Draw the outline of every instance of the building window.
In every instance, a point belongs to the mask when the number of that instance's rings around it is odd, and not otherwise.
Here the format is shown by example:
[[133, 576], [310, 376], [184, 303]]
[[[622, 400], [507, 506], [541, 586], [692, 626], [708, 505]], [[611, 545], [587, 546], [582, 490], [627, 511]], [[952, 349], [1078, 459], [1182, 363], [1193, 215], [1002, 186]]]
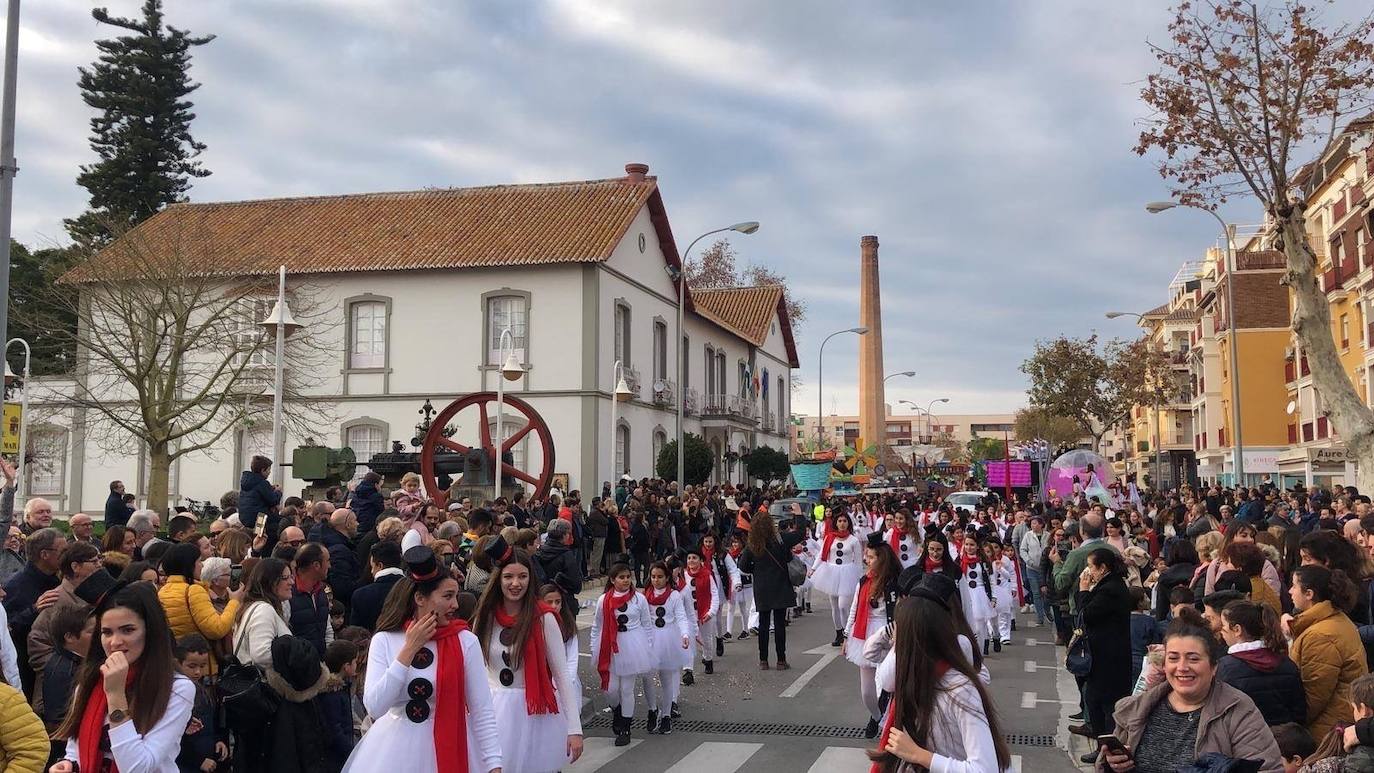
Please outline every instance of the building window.
[[344, 425], [343, 433], [343, 445], [353, 450], [357, 464], [353, 480], [358, 482], [369, 470], [366, 464], [374, 454], [387, 452], [387, 430], [383, 424], [363, 421]]
[[615, 445], [615, 462], [613, 471], [617, 478], [621, 475], [628, 474], [629, 470], [627, 464], [628, 454], [630, 450], [630, 429], [627, 423], [622, 422], [617, 426]]
[[243, 364], [244, 358], [248, 356], [248, 365], [254, 367], [272, 367], [275, 362], [275, 337], [266, 336], [260, 323], [270, 315], [272, 307], [275, 302], [275, 297], [250, 297], [240, 298], [237, 302], [237, 317], [236, 324], [238, 331], [235, 336], [235, 352], [234, 362], [236, 366]]
[[663, 449], [667, 443], [667, 439], [666, 432], [658, 428], [654, 433], [652, 439], [652, 459], [655, 470], [657, 467], [657, 463]]
[[1340, 316], [1341, 348], [1344, 349], [1349, 349], [1349, 314], [1343, 314]]
[[667, 380], [667, 353], [666, 349], [667, 333], [667, 324], [660, 320], [655, 320], [653, 327], [653, 356], [654, 370], [653, 375], [654, 379]]
[[[525, 426], [527, 420], [520, 414], [508, 414], [504, 416], [501, 428], [502, 440], [502, 445]], [[527, 439], [523, 439], [510, 449], [512, 466], [522, 471], [526, 470], [527, 448]], [[494, 439], [496, 435], [496, 422], [494, 418], [489, 420], [490, 434]]]
[[741, 361], [737, 363], [737, 382], [738, 394], [740, 398], [745, 399], [749, 398], [749, 393], [750, 379], [748, 373], [748, 367], [745, 362]]
[[37, 428], [32, 431], [27, 442], [29, 455], [31, 460], [24, 468], [28, 477], [27, 494], [33, 496], [61, 497], [64, 493], [65, 483], [67, 444], [67, 431], [59, 428]]
[[716, 360], [714, 351], [709, 345], [705, 347], [705, 392], [708, 398], [715, 394], [716, 379], [715, 374], [715, 368]]
[[785, 424], [787, 416], [786, 409], [786, 401], [785, 382], [782, 377], [777, 377], [777, 413], [778, 427], [781, 429]]
[[[247, 470], [253, 456], [260, 455], [272, 460], [274, 451], [272, 445], [272, 429], [269, 422], [259, 422], [254, 426], [238, 430], [236, 434], [236, 462], [235, 469], [240, 471]], [[238, 477], [237, 472], [234, 477], [237, 486]]]
[[689, 367], [690, 359], [689, 355], [690, 349], [690, 338], [683, 335], [681, 343], [681, 361], [682, 372], [681, 374], [682, 384], [679, 385], [679, 389], [685, 390], [690, 382], [690, 371]]
[[529, 298], [527, 294], [513, 295], [498, 295], [486, 297], [487, 309], [487, 364], [498, 367], [504, 363], [501, 348], [502, 332], [509, 327], [511, 331], [511, 342], [508, 346], [513, 348], [515, 356], [520, 363], [527, 363]]
[[352, 370], [385, 368], [386, 362], [388, 302], [380, 301], [359, 301], [349, 304], [349, 355], [348, 368]]
[[631, 313], [628, 305], [618, 301], [615, 306], [614, 317], [614, 347], [615, 359], [620, 361], [626, 368], [632, 365], [630, 357], [631, 349]]
[[716, 394], [722, 396], [727, 394], [726, 356], [723, 350], [716, 351], [716, 376], [718, 380]]

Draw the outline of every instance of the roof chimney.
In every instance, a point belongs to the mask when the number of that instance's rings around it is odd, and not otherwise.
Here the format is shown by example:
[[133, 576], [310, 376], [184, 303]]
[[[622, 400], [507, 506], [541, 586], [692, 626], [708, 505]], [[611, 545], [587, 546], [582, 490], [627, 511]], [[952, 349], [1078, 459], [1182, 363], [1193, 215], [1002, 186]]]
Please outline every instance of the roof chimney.
[[629, 163], [625, 165], [626, 178], [628, 183], [643, 183], [649, 170], [649, 165], [642, 163]]

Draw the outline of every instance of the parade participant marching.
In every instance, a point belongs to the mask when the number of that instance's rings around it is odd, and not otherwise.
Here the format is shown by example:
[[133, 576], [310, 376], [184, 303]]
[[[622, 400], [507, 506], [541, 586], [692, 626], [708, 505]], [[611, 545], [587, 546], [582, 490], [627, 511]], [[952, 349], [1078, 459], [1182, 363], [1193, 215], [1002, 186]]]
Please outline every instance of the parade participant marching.
[[[715, 656], [724, 656], [724, 645], [731, 605], [742, 586], [739, 570], [733, 558], [726, 551], [717, 551], [716, 538], [714, 534], [705, 534], [701, 540], [701, 551], [703, 559], [721, 590], [721, 614], [717, 616], [714, 644]], [[710, 641], [703, 638], [704, 646], [710, 646]]]
[[683, 671], [682, 684], [690, 686], [694, 683], [693, 667], [695, 663], [697, 651], [700, 650], [705, 673], [713, 674], [713, 644], [721, 600], [721, 592], [715, 575], [705, 563], [700, 548], [691, 548], [686, 551], [685, 569], [677, 587], [682, 594], [684, 603], [696, 621], [696, 631], [691, 654]]
[[981, 640], [984, 654], [988, 653], [989, 645], [994, 645], [997, 652], [1002, 650], [1000, 641], [994, 642], [995, 634], [989, 635], [996, 618], [996, 602], [993, 592], [994, 581], [991, 564], [981, 550], [975, 537], [971, 535], [964, 538], [960, 561], [960, 575], [959, 585], [964, 612], [974, 634]]
[[568, 679], [565, 649], [556, 613], [538, 599], [532, 560], [526, 552], [512, 548], [499, 536], [485, 548], [494, 565], [493, 578], [484, 591], [474, 615], [474, 632], [482, 645], [498, 728], [504, 769], [532, 773], [553, 773], [581, 756], [583, 744], [579, 705], [571, 704], [574, 694]]
[[881, 711], [875, 678], [876, 666], [865, 659], [864, 651], [868, 638], [878, 633], [891, 620], [897, 597], [897, 579], [900, 569], [896, 558], [880, 533], [875, 532], [869, 536], [863, 551], [864, 574], [858, 585], [848, 622], [846, 639], [843, 651], [846, 658], [859, 667], [861, 697], [869, 715], [866, 737], [872, 738], [878, 734]]
[[552, 583], [547, 583], [540, 587], [539, 592], [544, 604], [553, 609], [557, 614], [563, 636], [568, 677], [572, 692], [572, 700], [567, 702], [571, 705], [582, 706], [582, 685], [578, 677], [579, 657], [579, 642], [575, 608], [564, 604], [565, 594], [575, 598], [576, 594], [574, 583], [565, 573], [559, 573]]
[[[757, 634], [757, 613], [754, 608], [753, 597], [753, 580], [752, 575], [739, 570], [739, 590], [731, 595], [725, 618], [725, 631], [724, 638], [728, 639], [732, 637], [735, 615], [739, 615], [741, 622], [741, 631], [737, 639], [745, 641], [751, 634]], [[744, 548], [744, 541], [748, 536], [748, 531], [737, 531], [731, 536], [728, 557], [737, 567]]]
[[831, 597], [831, 614], [835, 637], [831, 646], [840, 647], [844, 642], [844, 629], [859, 579], [862, 573], [862, 541], [852, 533], [850, 516], [842, 510], [837, 510], [828, 525], [821, 548], [809, 572], [814, 587]]
[[595, 604], [591, 630], [591, 651], [600, 679], [600, 686], [613, 710], [613, 730], [616, 736], [615, 746], [625, 746], [630, 743], [635, 703], [635, 679], [652, 671], [653, 665], [650, 636], [652, 620], [648, 602], [634, 588], [632, 570], [628, 564], [618, 563], [609, 568], [606, 588]]
[[889, 528], [886, 534], [886, 541], [899, 561], [903, 569], [913, 565], [919, 560], [922, 546], [920, 525], [916, 523], [910, 511], [904, 508], [892, 514], [888, 519]]
[[1010, 644], [1014, 613], [1017, 608], [1017, 575], [1018, 571], [1013, 559], [1007, 555], [1001, 542], [995, 538], [990, 538], [982, 546], [985, 557], [991, 565], [991, 573], [995, 611], [995, 616], [990, 622], [988, 636], [998, 645]]
[[441, 566], [430, 548], [419, 545], [404, 553], [405, 573], [391, 588], [378, 618], [377, 629], [369, 647], [363, 702], [374, 722], [345, 763], [344, 772], [387, 769], [423, 771], [500, 771], [502, 767], [500, 742], [480, 644], [457, 614], [458, 583]]
[[[672, 708], [676, 703], [680, 687], [679, 675], [684, 665], [690, 665], [692, 655], [690, 647], [693, 631], [679, 592], [671, 586], [671, 571], [664, 562], [655, 562], [649, 569], [650, 584], [644, 589], [644, 597], [648, 605], [652, 622], [651, 673], [644, 676], [646, 702], [648, 706], [648, 733], [671, 734]], [[655, 686], [655, 674], [659, 682]]]

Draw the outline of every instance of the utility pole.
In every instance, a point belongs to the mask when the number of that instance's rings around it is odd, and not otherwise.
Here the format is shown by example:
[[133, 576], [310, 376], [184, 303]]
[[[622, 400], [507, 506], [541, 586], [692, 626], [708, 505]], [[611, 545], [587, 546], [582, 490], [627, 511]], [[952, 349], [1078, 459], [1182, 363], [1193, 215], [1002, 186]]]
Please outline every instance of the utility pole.
[[10, 255], [13, 194], [13, 181], [18, 169], [14, 154], [17, 77], [17, 58], [19, 27], [20, 0], [8, 0], [6, 29], [2, 103], [0, 107], [0, 300], [0, 341], [8, 340], [8, 301], [10, 289]]

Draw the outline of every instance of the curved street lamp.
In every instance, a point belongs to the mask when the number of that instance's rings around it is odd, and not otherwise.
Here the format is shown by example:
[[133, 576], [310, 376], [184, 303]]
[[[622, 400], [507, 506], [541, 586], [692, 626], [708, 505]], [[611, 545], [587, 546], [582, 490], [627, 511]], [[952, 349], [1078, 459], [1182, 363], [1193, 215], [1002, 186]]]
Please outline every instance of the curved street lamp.
[[865, 335], [870, 331], [865, 325], [833, 332], [823, 340], [818, 353], [818, 394], [817, 435], [818, 449], [823, 440], [823, 353], [825, 344], [834, 336], [846, 333], [853, 333], [859, 335]]

